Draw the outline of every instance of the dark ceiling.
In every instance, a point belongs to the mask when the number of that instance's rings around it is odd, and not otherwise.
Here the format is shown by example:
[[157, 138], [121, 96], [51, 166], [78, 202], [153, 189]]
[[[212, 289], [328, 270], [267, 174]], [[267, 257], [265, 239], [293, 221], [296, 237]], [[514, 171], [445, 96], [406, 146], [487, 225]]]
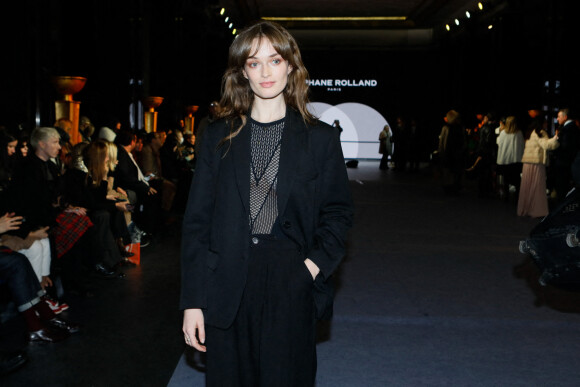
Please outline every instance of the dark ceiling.
[[[293, 0], [224, 0], [219, 2], [233, 18], [243, 24], [263, 18], [272, 18], [284, 25], [291, 31], [303, 48], [323, 48], [334, 47], [346, 49], [377, 49], [427, 46], [437, 43], [438, 37], [445, 33], [445, 25], [449, 24], [455, 29], [454, 20], [466, 21], [466, 11], [470, 12], [471, 18], [488, 18], [501, 12], [506, 2], [495, 0], [482, 1], [483, 10], [478, 9], [478, 1], [469, 0]], [[297, 17], [328, 18], [332, 19], [303, 21], [292, 19]], [[337, 20], [337, 18], [355, 18], [350, 20]]]
[[[54, 75], [87, 76], [87, 85], [75, 98], [83, 102], [82, 111], [96, 121], [105, 121], [108, 116], [125, 117], [128, 103], [150, 95], [165, 97], [159, 115], [171, 123], [183, 115], [184, 107], [193, 104], [202, 106], [219, 97], [222, 75], [226, 65], [228, 48], [233, 38], [224, 20], [227, 16], [237, 29], [262, 18], [286, 18], [279, 21], [297, 38], [311, 76], [362, 77], [380, 78], [394, 92], [368, 96], [395, 110], [407, 108], [435, 111], [424, 116], [440, 117], [440, 112], [453, 105], [466, 110], [481, 106], [498, 106], [501, 110], [518, 109], [532, 99], [551, 106], [577, 99], [580, 77], [575, 60], [554, 60], [576, 48], [577, 34], [576, 0], [484, 0], [481, 12], [475, 0], [84, 0], [21, 0], [0, 11], [0, 32], [4, 38], [5, 55], [1, 65], [5, 76], [0, 79], [0, 123], [23, 122], [28, 126], [53, 123], [54, 99], [58, 98], [51, 80]], [[374, 18], [364, 19], [303, 21], [288, 19], [293, 17]], [[333, 93], [334, 98], [352, 98], [344, 93]], [[223, 6], [226, 15], [218, 14]], [[468, 20], [465, 11], [472, 13]]]

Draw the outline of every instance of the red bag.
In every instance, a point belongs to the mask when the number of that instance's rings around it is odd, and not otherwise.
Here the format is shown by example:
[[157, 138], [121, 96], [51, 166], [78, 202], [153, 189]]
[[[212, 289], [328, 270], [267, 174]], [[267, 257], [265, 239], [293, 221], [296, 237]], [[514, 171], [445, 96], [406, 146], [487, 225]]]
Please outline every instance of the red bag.
[[127, 258], [129, 261], [137, 265], [140, 265], [140, 243], [132, 243], [130, 244], [125, 246], [126, 251], [133, 253], [133, 256]]

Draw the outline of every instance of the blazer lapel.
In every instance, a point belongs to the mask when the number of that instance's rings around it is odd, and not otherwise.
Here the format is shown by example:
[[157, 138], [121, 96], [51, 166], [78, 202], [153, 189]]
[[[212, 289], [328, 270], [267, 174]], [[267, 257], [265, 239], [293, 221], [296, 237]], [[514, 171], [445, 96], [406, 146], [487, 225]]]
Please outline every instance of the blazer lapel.
[[278, 211], [279, 215], [283, 214], [295, 179], [295, 173], [296, 167], [300, 158], [304, 153], [306, 128], [301, 117], [288, 106], [286, 117], [281, 147], [278, 175], [277, 184], [277, 197]]
[[249, 219], [250, 174], [250, 160], [251, 156], [250, 143], [250, 129], [247, 123], [237, 136], [232, 139], [231, 147], [233, 167], [241, 201], [242, 201], [247, 216]]

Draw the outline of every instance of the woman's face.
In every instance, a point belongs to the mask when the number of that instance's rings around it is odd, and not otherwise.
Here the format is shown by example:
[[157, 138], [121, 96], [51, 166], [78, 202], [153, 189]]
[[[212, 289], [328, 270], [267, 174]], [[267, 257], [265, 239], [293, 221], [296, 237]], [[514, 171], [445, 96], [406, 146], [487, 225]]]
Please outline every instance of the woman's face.
[[8, 156], [12, 156], [16, 151], [17, 141], [15, 140], [16, 141], [9, 142], [7, 145], [7, 152]]
[[251, 56], [247, 59], [243, 69], [243, 75], [249, 82], [251, 88], [256, 98], [267, 100], [282, 97], [282, 93], [287, 84], [288, 76], [293, 69], [274, 48], [268, 39], [264, 38], [261, 41], [254, 40], [251, 51]]
[[21, 153], [23, 157], [26, 157], [28, 153], [28, 143], [26, 142], [24, 142], [20, 148]]

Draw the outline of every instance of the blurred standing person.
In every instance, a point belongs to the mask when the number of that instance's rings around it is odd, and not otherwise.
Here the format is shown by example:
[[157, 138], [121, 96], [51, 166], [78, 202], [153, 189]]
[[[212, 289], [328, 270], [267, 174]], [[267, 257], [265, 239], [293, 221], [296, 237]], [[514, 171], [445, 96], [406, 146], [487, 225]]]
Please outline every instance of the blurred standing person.
[[526, 135], [526, 140], [522, 160], [523, 166], [522, 170], [521, 185], [518, 201], [517, 212], [518, 216], [543, 217], [549, 213], [546, 185], [546, 165], [548, 161], [547, 151], [557, 149], [559, 145], [558, 135], [550, 138], [539, 121], [533, 121]]
[[518, 197], [520, 186], [520, 175], [522, 171], [522, 157], [524, 153], [525, 140], [522, 132], [518, 127], [515, 116], [510, 116], [505, 119], [500, 120], [500, 132], [497, 139], [498, 148], [497, 161], [497, 170], [499, 177], [499, 186], [500, 198], [509, 200], [510, 194], [510, 185], [516, 187], [516, 198]]
[[572, 184], [571, 166], [580, 148], [580, 130], [576, 124], [571, 118], [569, 109], [565, 108], [558, 111], [557, 120], [559, 126], [555, 134], [559, 139], [559, 147], [553, 151], [553, 165], [550, 166], [550, 172], [552, 175], [552, 179], [558, 202], [563, 200], [573, 185]]
[[411, 172], [419, 170], [421, 160], [424, 149], [424, 139], [416, 120], [412, 117], [410, 121], [409, 132], [408, 151], [408, 155], [409, 167]]
[[[478, 179], [478, 188], [480, 197], [491, 197], [493, 193], [494, 189], [493, 173], [496, 165], [497, 157], [497, 138], [495, 133], [496, 125], [495, 118], [492, 113], [488, 113], [483, 117], [482, 124], [479, 129], [479, 139], [475, 151], [476, 158], [473, 165], [467, 171], [475, 171]], [[522, 151], [523, 149], [523, 140], [522, 142]]]
[[82, 140], [82, 141], [87, 142], [91, 142], [95, 131], [95, 127], [94, 126], [88, 117], [84, 116], [81, 116], [79, 120], [79, 133], [81, 134]]
[[439, 143], [438, 152], [443, 170], [443, 188], [446, 194], [455, 195], [461, 191], [463, 182], [463, 172], [465, 161], [465, 132], [461, 124], [461, 118], [459, 113], [454, 110], [449, 110], [444, 118], [445, 124], [442, 129], [439, 138]]
[[336, 128], [338, 131], [339, 139], [343, 131], [343, 129], [340, 125], [340, 121], [338, 119], [334, 120], [334, 121], [332, 126]]
[[380, 164], [379, 169], [384, 170], [388, 170], [389, 168], [388, 164], [389, 160], [392, 155], [392, 145], [391, 141], [392, 133], [391, 129], [388, 123], [386, 123], [383, 128], [379, 135], [379, 152], [382, 156]]
[[393, 149], [394, 170], [398, 171], [405, 171], [408, 159], [409, 141], [409, 134], [405, 120], [400, 115], [397, 119], [397, 124], [394, 131], [390, 141], [394, 144]]
[[352, 203], [344, 159], [336, 129], [316, 119], [307, 110], [308, 76], [297, 45], [290, 33], [278, 24], [261, 21], [240, 33], [230, 46], [228, 66], [223, 78], [223, 93], [219, 117], [204, 133], [183, 224], [181, 308], [184, 312], [183, 330], [186, 344], [207, 353], [206, 382], [208, 386], [314, 386], [316, 373], [316, 318], [329, 318], [332, 306], [332, 275], [345, 254], [345, 238], [352, 221]]

